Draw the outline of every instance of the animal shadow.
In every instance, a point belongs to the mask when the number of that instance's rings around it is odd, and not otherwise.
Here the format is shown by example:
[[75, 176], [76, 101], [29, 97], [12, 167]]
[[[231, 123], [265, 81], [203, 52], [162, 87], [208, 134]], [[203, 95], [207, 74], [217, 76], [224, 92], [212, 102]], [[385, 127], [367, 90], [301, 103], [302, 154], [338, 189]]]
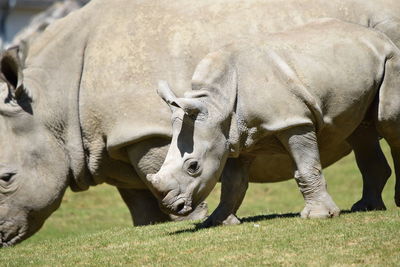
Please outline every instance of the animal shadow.
[[[288, 213], [284, 214], [278, 214], [260, 215], [242, 218], [241, 221], [242, 223], [247, 222], [256, 222], [266, 220], [268, 220], [280, 218], [287, 218], [300, 217], [300, 213]], [[340, 214], [342, 215], [347, 214], [353, 213], [356, 211], [346, 210], [341, 210]]]
[[[279, 218], [287, 218], [300, 217], [299, 213], [288, 213], [284, 214], [278, 214], [260, 215], [248, 217], [241, 218], [240, 220], [242, 223], [249, 222], [254, 222], [268, 220]], [[208, 228], [204, 227], [201, 221], [200, 223], [196, 223], [194, 224], [194, 228], [190, 228], [177, 231], [169, 233], [169, 235], [175, 235], [185, 233], [193, 233], [201, 230], [208, 229]], [[209, 228], [217, 227], [213, 226]]]
[[[264, 221], [281, 218], [291, 218], [300, 217], [300, 213], [287, 213], [283, 214], [276, 214], [260, 215], [245, 217], [240, 219], [241, 223], [255, 222]], [[199, 223], [194, 223], [194, 228], [191, 228], [180, 230], [173, 232], [169, 233], [169, 235], [176, 235], [186, 233], [192, 233], [207, 229], [209, 228], [203, 227], [203, 226], [202, 222]], [[341, 215], [353, 213], [356, 211], [346, 210], [341, 210]], [[210, 228], [217, 227], [215, 226], [214, 226]]]

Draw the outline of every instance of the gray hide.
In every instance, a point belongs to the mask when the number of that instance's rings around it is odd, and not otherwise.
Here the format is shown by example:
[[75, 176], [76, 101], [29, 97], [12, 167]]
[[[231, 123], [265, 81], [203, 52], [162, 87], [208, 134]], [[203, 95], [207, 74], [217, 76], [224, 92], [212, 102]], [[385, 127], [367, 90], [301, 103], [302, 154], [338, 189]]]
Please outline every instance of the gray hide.
[[[244, 197], [249, 178], [267, 182], [269, 178], [260, 172], [249, 173], [250, 167], [263, 169], [262, 162], [258, 167], [254, 159], [263, 154], [285, 154], [293, 160], [292, 173], [305, 200], [305, 207], [301, 213], [304, 218], [330, 217], [339, 215], [339, 209], [328, 194], [319, 156], [331, 153], [331, 148], [345, 142], [353, 143], [352, 134], [370, 124], [369, 130], [375, 133], [374, 139], [378, 141], [378, 133], [386, 139], [392, 150], [397, 175], [400, 170], [398, 162], [400, 154], [400, 51], [387, 36], [380, 32], [357, 25], [330, 19], [324, 19], [319, 21], [284, 32], [265, 36], [261, 41], [238, 41], [206, 56], [197, 66], [192, 77], [191, 91], [181, 98], [176, 97], [164, 81], [159, 84], [159, 95], [171, 106], [173, 135], [171, 145], [163, 165], [156, 175], [149, 175], [149, 179], [165, 209], [173, 213], [183, 215], [188, 213], [209, 194], [224, 171], [220, 204], [206, 222], [206, 226], [234, 223], [238, 223], [235, 213]], [[362, 173], [374, 172], [377, 168], [364, 162], [358, 162]], [[382, 163], [385, 177], [390, 171], [382, 154], [382, 159], [376, 163]], [[225, 164], [228, 157], [233, 158], [231, 163]]]
[[[154, 92], [158, 80], [167, 79], [179, 95], [190, 86], [190, 79], [196, 65], [208, 52], [244, 36], [253, 38], [309, 21], [317, 17], [334, 17], [382, 30], [397, 42], [400, 38], [397, 30], [400, 5], [396, 0], [321, 0], [251, 0], [245, 1], [233, 0], [173, 1], [93, 0], [83, 8], [52, 24], [31, 44], [22, 77], [15, 74], [23, 67], [12, 57], [4, 55], [0, 60], [3, 74], [8, 83], [3, 83], [0, 129], [2, 133], [0, 163], [4, 168], [1, 176], [0, 229], [2, 245], [11, 245], [28, 237], [38, 230], [45, 220], [57, 207], [66, 187], [70, 186], [75, 191], [85, 190], [94, 185], [108, 183], [117, 187], [132, 213], [135, 225], [170, 220], [159, 208], [156, 200], [147, 189], [145, 175], [158, 172], [166, 154], [171, 136], [169, 109]], [[266, 154], [254, 161], [268, 161], [263, 172], [270, 182], [291, 178], [292, 174], [285, 170], [291, 167], [290, 158]], [[379, 191], [375, 181], [371, 181], [367, 181], [361, 207], [376, 208], [375, 195], [367, 190]], [[326, 159], [322, 158], [322, 164], [326, 166], [350, 152], [351, 147], [344, 141]], [[16, 109], [20, 115], [7, 111], [9, 106]], [[9, 195], [7, 188], [17, 188]]]

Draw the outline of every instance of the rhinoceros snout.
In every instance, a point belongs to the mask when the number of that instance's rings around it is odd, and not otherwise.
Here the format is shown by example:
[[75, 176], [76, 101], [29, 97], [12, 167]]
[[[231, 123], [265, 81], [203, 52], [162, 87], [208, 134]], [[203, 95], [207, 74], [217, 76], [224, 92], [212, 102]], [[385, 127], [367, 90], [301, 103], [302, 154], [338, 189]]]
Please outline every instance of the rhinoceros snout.
[[182, 216], [187, 215], [192, 211], [192, 207], [186, 203], [186, 201], [182, 199], [176, 201], [172, 204], [171, 209], [172, 213]]
[[19, 238], [19, 233], [17, 232], [5, 232], [0, 230], [0, 248], [2, 247], [6, 247], [11, 246], [17, 243]]
[[157, 174], [150, 174], [146, 176], [147, 181], [149, 182], [152, 187], [151, 190], [155, 196], [159, 199], [161, 209], [168, 214], [172, 214], [180, 216], [188, 215], [192, 211], [192, 207], [190, 199], [186, 195], [181, 192], [180, 187], [175, 178], [169, 176], [161, 175]]
[[7, 221], [3, 222], [0, 222], [0, 248], [5, 247], [12, 246], [24, 240], [30, 236], [30, 234], [28, 234], [27, 227], [26, 225], [21, 225], [17, 224], [13, 221]]
[[171, 191], [170, 188], [160, 181], [160, 178], [156, 175], [158, 174], [148, 174], [146, 177], [147, 182], [150, 183], [150, 184], [153, 194], [160, 200], [164, 199], [169, 192]]
[[180, 194], [178, 190], [171, 190], [160, 203], [162, 207], [162, 208], [165, 212], [175, 214], [173, 215], [183, 216], [188, 215], [192, 210], [192, 204], [190, 200], [186, 197]]
[[147, 181], [149, 182], [153, 192], [159, 200], [171, 200], [176, 199], [179, 194], [179, 185], [174, 177], [165, 175], [151, 174], [150, 174], [146, 176]]

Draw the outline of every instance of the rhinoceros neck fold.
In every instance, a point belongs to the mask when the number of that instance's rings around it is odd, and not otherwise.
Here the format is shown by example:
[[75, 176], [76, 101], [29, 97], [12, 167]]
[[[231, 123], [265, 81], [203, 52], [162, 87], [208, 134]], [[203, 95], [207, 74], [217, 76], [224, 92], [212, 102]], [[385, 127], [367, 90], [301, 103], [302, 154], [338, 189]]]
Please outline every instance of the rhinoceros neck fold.
[[[94, 185], [93, 180], [87, 170], [82, 135], [81, 125], [79, 117], [79, 106], [80, 86], [84, 67], [84, 63], [87, 34], [87, 30], [82, 30], [78, 32], [74, 32], [74, 28], [85, 16], [69, 18], [71, 23], [61, 25], [57, 23], [32, 43], [26, 62], [26, 67], [24, 71], [26, 81], [34, 87], [32, 93], [35, 99], [35, 107], [34, 114], [53, 134], [53, 135], [64, 148], [68, 157], [70, 166], [70, 186], [75, 191], [87, 190], [90, 185]], [[67, 27], [61, 27], [67, 25]]]

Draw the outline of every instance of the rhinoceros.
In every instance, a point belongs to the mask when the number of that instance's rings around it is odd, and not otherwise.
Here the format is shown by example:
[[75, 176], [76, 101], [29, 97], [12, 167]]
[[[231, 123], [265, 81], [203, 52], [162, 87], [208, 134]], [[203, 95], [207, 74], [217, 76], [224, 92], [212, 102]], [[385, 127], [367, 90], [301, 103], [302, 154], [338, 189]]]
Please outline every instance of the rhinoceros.
[[[0, 156], [0, 242], [2, 246], [12, 245], [27, 238], [36, 232], [59, 205], [68, 185], [75, 191], [87, 190], [91, 186], [104, 183], [116, 186], [131, 212], [135, 225], [171, 220], [160, 208], [156, 199], [148, 189], [146, 175], [157, 172], [164, 160], [171, 139], [170, 110], [154, 92], [158, 80], [165, 78], [180, 93], [188, 88], [193, 70], [200, 59], [220, 46], [242, 37], [255, 37], [305, 23], [315, 18], [330, 16], [384, 31], [395, 43], [400, 44], [399, 22], [400, 4], [395, 0], [320, 0], [234, 0], [172, 1], [92, 0], [84, 7], [51, 25], [31, 44], [24, 67], [12, 52], [1, 55], [0, 64], [2, 76], [0, 110], [0, 127], [2, 152]], [[377, 177], [363, 176], [365, 187], [360, 207], [371, 209], [383, 207], [379, 193], [387, 176], [380, 173]], [[276, 162], [262, 170], [272, 180], [290, 179], [292, 174], [277, 166], [290, 166], [290, 159], [264, 154], [261, 159]], [[352, 147], [344, 142], [322, 163], [328, 165], [349, 153]], [[377, 153], [381, 155], [379, 147], [373, 139]]]
[[[383, 33], [358, 25], [331, 19], [325, 19], [280, 33], [270, 34], [260, 41], [246, 40], [235, 42], [205, 56], [197, 66], [192, 77], [191, 88], [183, 97], [176, 97], [165, 81], [160, 82], [159, 94], [172, 110], [172, 141], [164, 163], [157, 174], [148, 176], [150, 183], [164, 208], [172, 213], [185, 215], [208, 195], [222, 175], [221, 203], [204, 224], [208, 226], [223, 224], [239, 223], [235, 213], [244, 197], [249, 179], [269, 181], [261, 172], [250, 172], [250, 166], [259, 163], [252, 160], [263, 154], [284, 154], [293, 160], [292, 173], [305, 200], [305, 205], [300, 217], [309, 218], [333, 217], [339, 215], [339, 209], [328, 193], [322, 170], [320, 155], [329, 154], [332, 147], [347, 141], [354, 148], [361, 144], [368, 145], [364, 152], [374, 151], [374, 144], [365, 143], [368, 138], [362, 138], [358, 132], [367, 129], [376, 141], [379, 133], [387, 141], [393, 153], [396, 174], [400, 175], [400, 49]], [[360, 171], [369, 175], [376, 173], [375, 165], [367, 160], [375, 155], [365, 154], [366, 161], [359, 160]], [[253, 168], [265, 169], [262, 165]]]

